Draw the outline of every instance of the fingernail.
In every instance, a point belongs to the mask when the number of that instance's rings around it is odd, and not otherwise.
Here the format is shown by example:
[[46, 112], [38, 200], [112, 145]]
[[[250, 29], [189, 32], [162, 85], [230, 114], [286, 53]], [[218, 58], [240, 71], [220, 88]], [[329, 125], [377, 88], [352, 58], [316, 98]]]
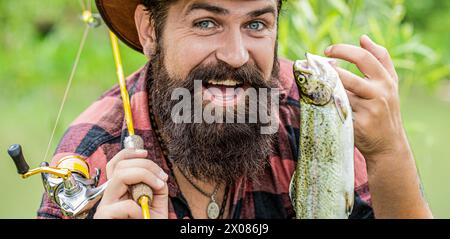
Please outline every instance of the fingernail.
[[327, 55], [330, 55], [332, 50], [333, 46], [329, 46], [325, 51], [324, 53]]
[[158, 175], [160, 179], [165, 180], [163, 181], [167, 180], [168, 176], [169, 175], [164, 172], [164, 171], [160, 171], [159, 175]]
[[368, 41], [372, 43], [374, 43], [370, 37], [368, 35], [364, 34], [363, 36], [362, 34], [362, 38], [364, 38]]
[[157, 185], [156, 186], [160, 188], [162, 188], [164, 185], [164, 181], [163, 181], [160, 179], [156, 179], [156, 183]]
[[330, 57], [329, 62], [333, 67], [336, 67], [337, 65], [337, 61], [335, 59], [331, 59]]
[[139, 154], [147, 154], [147, 150], [141, 149], [136, 149], [135, 152]]

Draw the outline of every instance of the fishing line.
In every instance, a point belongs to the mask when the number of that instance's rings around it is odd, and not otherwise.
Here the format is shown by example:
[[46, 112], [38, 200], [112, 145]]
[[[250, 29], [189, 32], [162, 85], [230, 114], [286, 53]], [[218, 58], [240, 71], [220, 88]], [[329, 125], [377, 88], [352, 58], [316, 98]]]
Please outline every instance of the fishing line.
[[81, 55], [83, 49], [90, 29], [90, 26], [86, 24], [84, 31], [78, 50], [71, 72], [65, 91], [59, 110], [56, 119], [47, 147], [44, 158], [45, 161], [47, 161], [48, 154], [50, 150], [56, 130], [60, 120], [61, 115], [67, 99], [68, 98], [68, 94], [70, 90], [78, 65]]

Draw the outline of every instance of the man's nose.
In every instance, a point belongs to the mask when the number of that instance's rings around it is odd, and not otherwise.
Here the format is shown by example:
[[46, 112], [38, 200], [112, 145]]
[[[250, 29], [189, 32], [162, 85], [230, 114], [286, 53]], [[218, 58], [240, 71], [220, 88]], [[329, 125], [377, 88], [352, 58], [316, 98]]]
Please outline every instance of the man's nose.
[[243, 39], [240, 31], [231, 31], [224, 35], [223, 42], [216, 52], [216, 56], [218, 60], [222, 61], [235, 68], [239, 68], [246, 64], [249, 60], [249, 53], [247, 48]]

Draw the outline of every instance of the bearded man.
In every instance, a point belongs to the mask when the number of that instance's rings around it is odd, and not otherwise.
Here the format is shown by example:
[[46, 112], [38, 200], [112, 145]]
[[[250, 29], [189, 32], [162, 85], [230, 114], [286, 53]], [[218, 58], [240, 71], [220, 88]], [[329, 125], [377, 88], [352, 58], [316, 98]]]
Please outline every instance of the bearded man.
[[[102, 170], [100, 183], [110, 180], [102, 199], [90, 213], [90, 218], [142, 218], [141, 209], [128, 195], [129, 185], [144, 183], [152, 188], [154, 196], [150, 212], [153, 218], [294, 218], [295, 214], [288, 193], [298, 154], [299, 122], [299, 92], [292, 75], [292, 62], [277, 58], [277, 30], [282, 0], [96, 0], [99, 11], [110, 29], [132, 48], [145, 54], [149, 61], [143, 68], [128, 78], [127, 85], [130, 90], [131, 104], [137, 134], [144, 138], [145, 150], [123, 149], [123, 139], [127, 136], [118, 86], [107, 92], [74, 121], [62, 139], [54, 157], [54, 162], [68, 154], [84, 157], [91, 169], [98, 168]], [[352, 73], [336, 67], [346, 89], [354, 111], [355, 143], [355, 204], [350, 218], [431, 218], [431, 213], [421, 193], [417, 171], [400, 116], [397, 75], [388, 52], [364, 35], [359, 46], [340, 44], [329, 47], [324, 53], [328, 56], [354, 63], [367, 78], [363, 79]], [[264, 101], [277, 103], [278, 107], [275, 113], [271, 104], [263, 110], [266, 115], [276, 115], [276, 133], [264, 134], [259, 130], [268, 124], [259, 118], [254, 122], [234, 123], [195, 121], [196, 116], [212, 104], [217, 109], [223, 107], [237, 117], [235, 106], [244, 104], [244, 115], [251, 116], [247, 100], [238, 93], [229, 94], [224, 90], [237, 88], [273, 91], [277, 89], [279, 94], [271, 94]], [[187, 102], [189, 107], [177, 112], [186, 115], [186, 109], [192, 109], [195, 113], [184, 119], [195, 119], [189, 122], [176, 122], [172, 116], [178, 102], [171, 97], [177, 89], [186, 89], [189, 93], [202, 95], [199, 108], [194, 96]], [[44, 195], [38, 218], [63, 218], [59, 209]], [[207, 208], [212, 201], [221, 207], [218, 216], [208, 215]], [[195, 80], [201, 81], [199, 92], [195, 88]]]

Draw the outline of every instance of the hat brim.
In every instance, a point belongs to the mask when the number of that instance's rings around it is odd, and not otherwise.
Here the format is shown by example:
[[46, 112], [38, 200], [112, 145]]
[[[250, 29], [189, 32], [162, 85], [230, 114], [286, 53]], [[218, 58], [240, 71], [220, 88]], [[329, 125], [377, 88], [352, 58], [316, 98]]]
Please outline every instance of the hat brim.
[[96, 0], [96, 4], [99, 12], [103, 19], [105, 23], [116, 36], [126, 44], [133, 49], [142, 53], [143, 52], [143, 48], [139, 40], [139, 37], [134, 19], [135, 11], [137, 7], [140, 3], [140, 0]]

